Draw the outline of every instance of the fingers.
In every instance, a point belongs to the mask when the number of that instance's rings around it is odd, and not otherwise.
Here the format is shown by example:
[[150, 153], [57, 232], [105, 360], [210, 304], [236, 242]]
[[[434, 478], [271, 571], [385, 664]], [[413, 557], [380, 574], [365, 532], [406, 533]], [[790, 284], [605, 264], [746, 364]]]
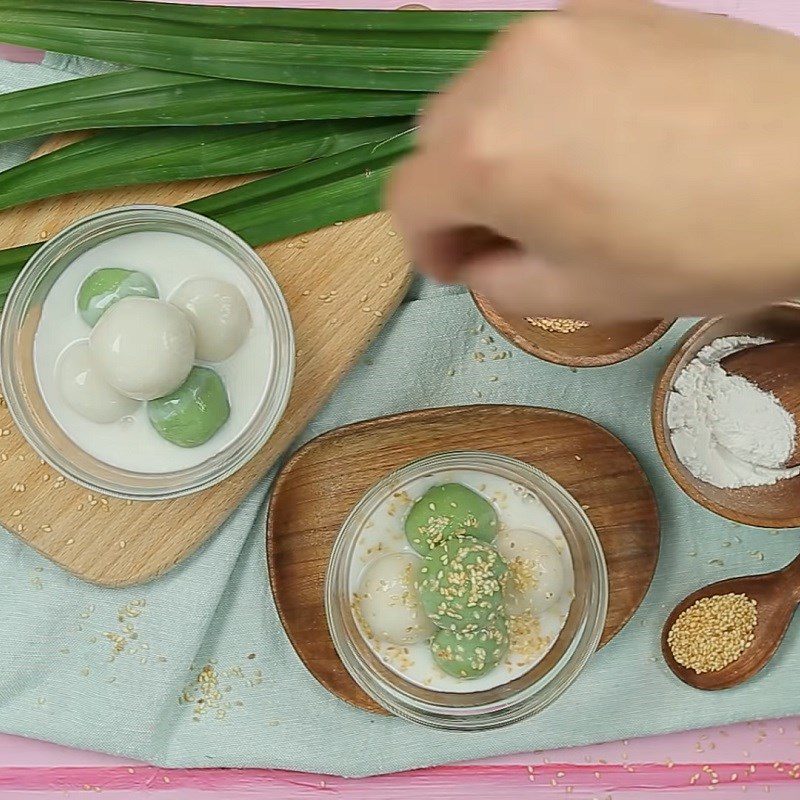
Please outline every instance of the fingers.
[[388, 190], [388, 202], [393, 212], [395, 227], [404, 237], [414, 263], [425, 273], [441, 282], [458, 282], [487, 297], [505, 312], [525, 316], [568, 316], [580, 307], [586, 317], [586, 309], [598, 303], [598, 296], [586, 297], [575, 279], [576, 273], [568, 267], [559, 269], [528, 252], [484, 223], [486, 215], [477, 210], [480, 204], [472, 199], [472, 188], [465, 188], [464, 170], [448, 174], [448, 167], [439, 159], [420, 153], [402, 163], [395, 171]]
[[505, 79], [513, 80], [514, 75], [504, 75], [501, 52], [505, 37], [503, 33], [494, 40], [490, 50], [474, 63], [472, 67], [454, 78], [441, 92], [430, 97], [420, 114], [418, 139], [421, 148], [452, 142], [454, 132], [463, 131], [475, 118], [476, 110], [489, 108], [498, 94], [498, 86]]
[[554, 267], [543, 260], [519, 251], [497, 251], [475, 259], [465, 266], [461, 273], [464, 283], [472, 290], [490, 300], [501, 312], [516, 316], [569, 316], [582, 304], [570, 285], [569, 273]]
[[453, 79], [439, 94], [431, 95], [426, 102], [419, 116], [419, 128], [417, 139], [420, 148], [426, 148], [446, 140], [452, 135], [452, 131], [457, 128], [465, 122], [468, 109], [463, 101], [462, 95], [469, 92], [468, 84], [472, 79], [472, 72], [468, 71]]
[[503, 314], [518, 317], [553, 317], [581, 319], [599, 323], [658, 317], [648, 299], [633, 285], [625, 292], [614, 281], [612, 276], [599, 274], [597, 270], [553, 263], [521, 251], [505, 249], [481, 256], [468, 263], [461, 271], [461, 279], [471, 290], [487, 298]]
[[391, 177], [386, 195], [386, 203], [392, 214], [395, 227], [403, 236], [410, 254], [416, 265], [428, 274], [441, 281], [452, 281], [461, 264], [478, 245], [470, 232], [480, 225], [477, 217], [471, 210], [470, 190], [463, 174], [459, 175], [452, 163], [422, 150], [399, 164]]

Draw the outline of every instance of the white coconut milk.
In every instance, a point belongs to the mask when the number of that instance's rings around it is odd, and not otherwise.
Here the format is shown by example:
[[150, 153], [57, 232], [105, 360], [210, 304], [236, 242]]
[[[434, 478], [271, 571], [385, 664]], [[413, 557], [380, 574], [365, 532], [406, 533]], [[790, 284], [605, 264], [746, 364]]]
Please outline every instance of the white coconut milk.
[[[228, 446], [250, 422], [262, 402], [274, 368], [272, 350], [273, 332], [258, 291], [238, 265], [216, 248], [187, 235], [156, 231], [125, 234], [100, 244], [77, 257], [53, 285], [44, 302], [34, 344], [34, 361], [40, 390], [52, 416], [68, 437], [87, 453], [112, 466], [141, 473], [163, 473], [190, 468], [206, 461]], [[107, 267], [137, 270], [148, 274], [158, 286], [160, 298], [166, 301], [180, 285], [191, 278], [214, 278], [235, 285], [243, 295], [249, 308], [252, 325], [242, 346], [226, 361], [207, 365], [217, 371], [226, 386], [231, 407], [229, 420], [207, 443], [194, 448], [182, 448], [162, 439], [150, 425], [144, 403], [131, 415], [113, 423], [101, 424], [90, 421], [75, 412], [65, 401], [57, 378], [57, 364], [62, 352], [78, 341], [87, 340], [91, 330], [76, 310], [76, 299], [81, 283], [94, 271]]]
[[350, 596], [357, 594], [365, 568], [373, 560], [389, 553], [415, 553], [407, 541], [404, 530], [405, 518], [412, 504], [431, 487], [446, 483], [458, 483], [470, 488], [491, 502], [497, 513], [501, 530], [533, 529], [552, 541], [561, 555], [565, 577], [563, 593], [550, 608], [533, 617], [534, 627], [527, 636], [513, 636], [515, 625], [511, 624], [511, 649], [499, 665], [483, 676], [469, 680], [448, 675], [435, 663], [427, 640], [406, 647], [372, 639], [361, 625], [361, 631], [373, 651], [394, 671], [408, 681], [437, 691], [462, 693], [486, 690], [509, 682], [521, 676], [542, 660], [555, 643], [566, 621], [574, 595], [574, 571], [568, 544], [557, 521], [538, 497], [523, 487], [504, 478], [475, 470], [442, 470], [414, 480], [384, 500], [365, 522], [360, 532], [349, 576]]

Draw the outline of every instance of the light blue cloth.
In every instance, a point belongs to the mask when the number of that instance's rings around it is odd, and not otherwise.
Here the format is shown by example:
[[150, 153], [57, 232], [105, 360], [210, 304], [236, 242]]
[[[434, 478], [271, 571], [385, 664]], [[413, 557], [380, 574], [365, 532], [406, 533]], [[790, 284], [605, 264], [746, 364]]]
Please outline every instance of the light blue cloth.
[[[659, 653], [659, 634], [669, 608], [691, 590], [713, 580], [740, 573], [777, 568], [797, 555], [798, 531], [769, 532], [729, 523], [698, 507], [677, 488], [660, 462], [650, 432], [650, 396], [654, 379], [686, 323], [682, 323], [647, 352], [622, 365], [576, 372], [541, 362], [514, 349], [512, 359], [479, 363], [471, 356], [490, 332], [474, 333], [482, 321], [466, 293], [419, 283], [386, 329], [304, 435], [305, 439], [352, 421], [415, 408], [476, 402], [475, 388], [483, 394], [480, 402], [542, 405], [577, 412], [595, 420], [620, 437], [640, 459], [656, 489], [664, 528], [659, 570], [644, 604], [622, 633], [593, 658], [583, 675], [559, 701], [535, 718], [499, 731], [481, 734], [445, 733], [362, 712], [329, 695], [304, 669], [281, 628], [267, 581], [264, 546], [264, 508], [270, 478], [266, 478], [220, 531], [198, 552], [159, 581], [135, 589], [102, 589], [74, 579], [8, 535], [0, 535], [0, 730], [128, 756], [168, 766], [253, 766], [362, 775], [507, 752], [581, 744], [800, 712], [800, 635], [796, 624], [767, 671], [742, 687], [722, 693], [701, 693], [682, 685], [669, 673]], [[63, 77], [40, 66], [0, 66], [0, 87], [4, 90]], [[209, 662], [219, 675], [218, 698], [212, 685], [206, 714], [197, 714], [197, 673]], [[27, 153], [28, 147], [4, 148], [0, 154], [6, 166]]]

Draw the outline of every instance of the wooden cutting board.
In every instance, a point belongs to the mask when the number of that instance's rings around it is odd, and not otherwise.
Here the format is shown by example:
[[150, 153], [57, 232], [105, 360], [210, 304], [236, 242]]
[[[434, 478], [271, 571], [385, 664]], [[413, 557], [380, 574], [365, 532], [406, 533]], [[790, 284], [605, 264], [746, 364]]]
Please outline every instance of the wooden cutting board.
[[[165, 572], [188, 556], [217, 529], [316, 413], [402, 300], [412, 272], [399, 237], [395, 235], [385, 215], [376, 214], [257, 249], [280, 285], [290, 309], [296, 335], [296, 376], [288, 407], [276, 431], [258, 455], [228, 480], [204, 492], [173, 500], [153, 502], [134, 502], [94, 495], [59, 476], [34, 453], [14, 425], [4, 403], [0, 404], [0, 523], [40, 553], [81, 578], [106, 586], [126, 586], [144, 582]], [[173, 206], [244, 183], [247, 179], [237, 177], [101, 191], [43, 201], [0, 213], [0, 248], [44, 240], [78, 219], [107, 208], [134, 203], [151, 203]], [[40, 152], [55, 150], [79, 137], [74, 135], [53, 137]]]

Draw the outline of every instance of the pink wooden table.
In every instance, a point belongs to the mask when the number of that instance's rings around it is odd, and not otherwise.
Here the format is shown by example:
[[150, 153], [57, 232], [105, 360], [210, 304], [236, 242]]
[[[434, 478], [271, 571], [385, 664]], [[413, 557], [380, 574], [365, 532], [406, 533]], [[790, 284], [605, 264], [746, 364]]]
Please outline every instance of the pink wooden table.
[[[580, 748], [518, 755], [376, 778], [355, 780], [270, 770], [164, 770], [108, 756], [74, 750], [0, 734], [0, 799], [17, 800], [90, 796], [99, 792], [118, 800], [134, 800], [146, 792], [180, 800], [260, 798], [267, 800], [308, 800], [330, 796], [346, 800], [399, 800], [417, 792], [431, 800], [455, 796], [494, 799], [528, 797], [543, 800], [569, 797], [580, 800], [655, 800], [659, 797], [690, 800], [711, 790], [719, 800], [768, 794], [774, 800], [796, 800], [800, 795], [800, 717]], [[670, 4], [730, 15], [800, 33], [800, 0], [670, 0]], [[558, 2], [445, 0], [427, 0], [426, 5], [437, 8], [556, 8]], [[377, 0], [328, 3], [312, 0], [287, 1], [280, 4], [307, 7], [331, 5], [354, 8], [394, 8], [398, 0]], [[0, 56], [21, 61], [38, 61], [40, 53], [0, 45]], [[214, 5], [277, 5], [259, 0], [179, 0]]]
[[328, 796], [343, 800], [404, 800], [416, 794], [428, 800], [455, 797], [488, 800], [509, 800], [523, 797], [538, 800], [640, 800], [693, 800], [712, 790], [719, 800], [764, 796], [767, 791], [771, 800], [796, 800], [800, 795], [800, 717], [579, 748], [526, 754], [353, 781], [329, 776], [269, 770], [165, 770], [105, 756], [0, 735], [0, 799], [82, 798], [100, 792], [111, 800], [134, 800], [147, 793], [177, 800], [240, 800], [257, 797], [263, 800], [321, 800]]

